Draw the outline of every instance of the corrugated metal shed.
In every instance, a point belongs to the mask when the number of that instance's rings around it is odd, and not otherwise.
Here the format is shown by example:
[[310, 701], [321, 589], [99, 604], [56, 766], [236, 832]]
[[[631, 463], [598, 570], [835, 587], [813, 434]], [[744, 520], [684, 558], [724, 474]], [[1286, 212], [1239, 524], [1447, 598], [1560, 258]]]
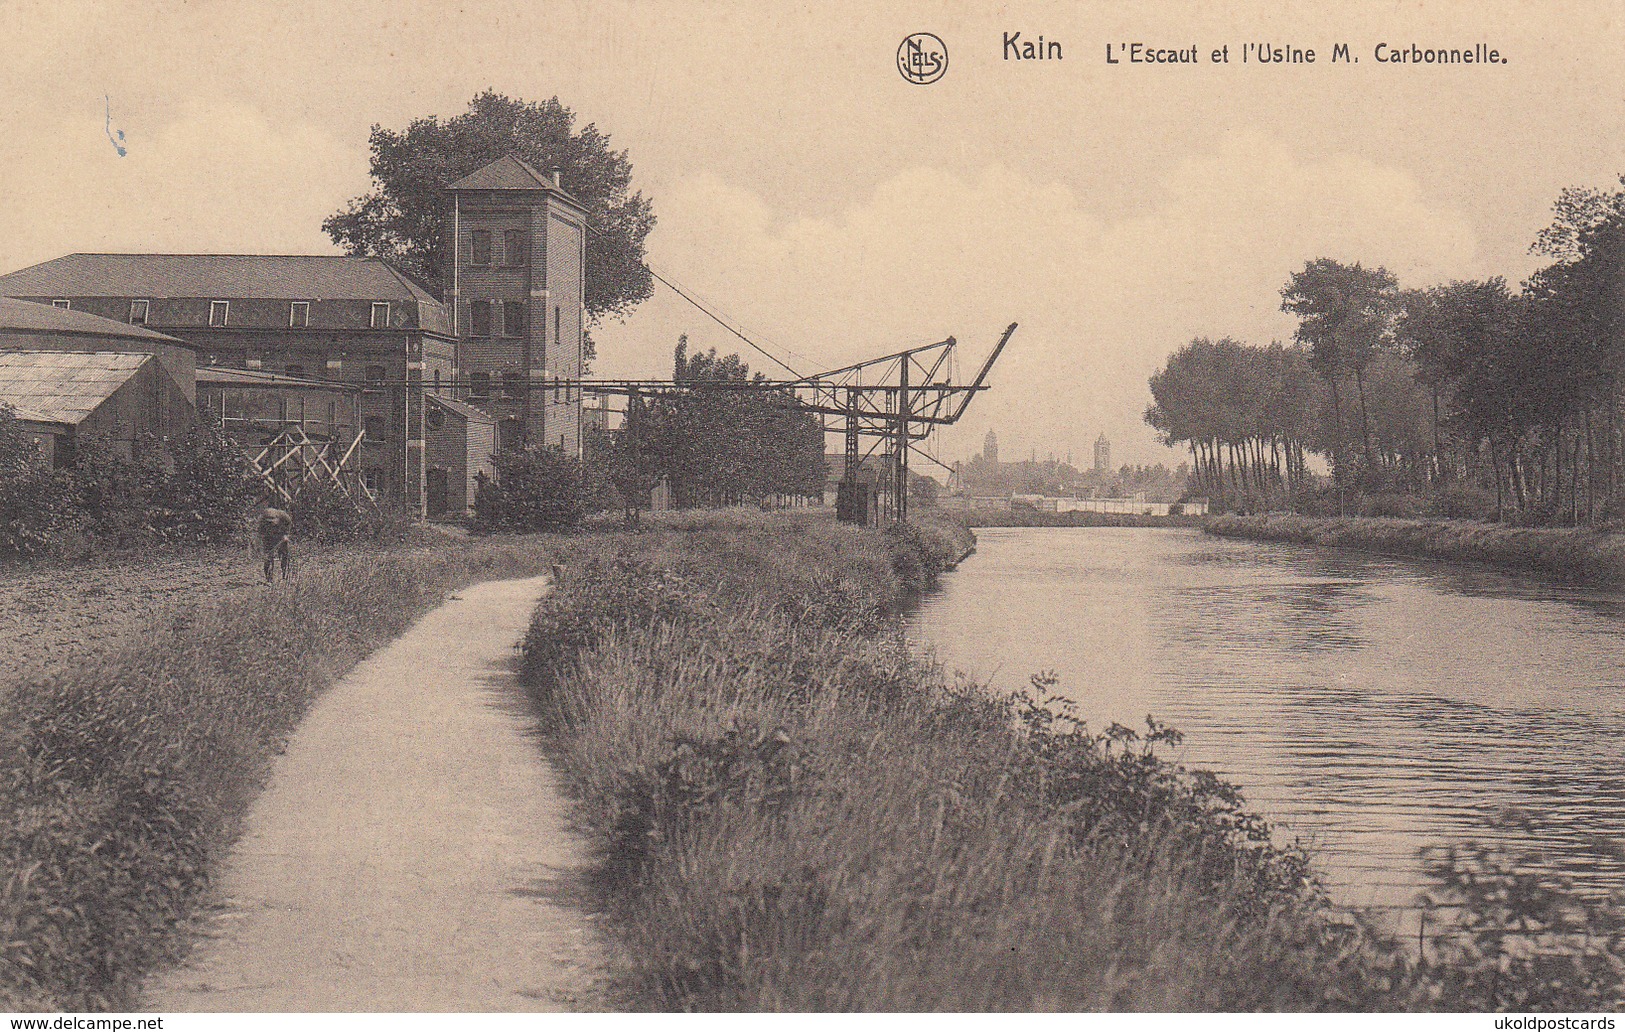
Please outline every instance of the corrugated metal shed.
[[436, 302], [427, 289], [379, 258], [314, 255], [99, 254], [69, 254], [0, 277], [0, 294], [9, 297], [49, 297], [218, 298], [320, 300], [324, 299], [385, 300]]
[[0, 401], [30, 413], [25, 418], [38, 422], [80, 423], [135, 375], [142, 365], [155, 359], [150, 355], [106, 352], [18, 352], [0, 352]]

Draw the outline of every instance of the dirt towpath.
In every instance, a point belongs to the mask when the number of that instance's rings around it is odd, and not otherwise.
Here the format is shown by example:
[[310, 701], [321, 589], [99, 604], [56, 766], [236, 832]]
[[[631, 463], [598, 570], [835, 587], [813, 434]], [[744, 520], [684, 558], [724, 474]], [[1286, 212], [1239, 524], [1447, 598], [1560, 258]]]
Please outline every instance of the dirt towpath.
[[219, 905], [187, 963], [148, 982], [145, 1006], [158, 1011], [523, 1011], [592, 1009], [603, 960], [593, 926], [576, 902], [586, 859], [583, 843], [566, 829], [566, 805], [537, 742], [515, 674], [517, 643], [547, 579], [491, 582], [466, 589], [353, 670], [314, 705], [250, 813], [217, 887]]

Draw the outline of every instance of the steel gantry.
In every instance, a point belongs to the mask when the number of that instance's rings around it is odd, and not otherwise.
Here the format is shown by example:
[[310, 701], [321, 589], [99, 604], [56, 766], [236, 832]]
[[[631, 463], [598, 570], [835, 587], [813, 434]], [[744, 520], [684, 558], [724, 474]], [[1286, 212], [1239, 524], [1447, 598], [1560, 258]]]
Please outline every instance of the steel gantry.
[[976, 394], [988, 389], [987, 376], [1017, 328], [1013, 322], [1003, 332], [971, 383], [951, 383], [957, 340], [951, 338], [811, 375], [779, 380], [678, 381], [587, 379], [557, 382], [555, 386], [577, 386], [583, 394], [599, 396], [653, 396], [685, 393], [744, 391], [779, 395], [798, 409], [820, 415], [826, 433], [842, 434], [844, 459], [838, 507], [843, 518], [868, 522], [872, 514], [858, 474], [863, 464], [878, 451], [882, 456], [878, 498], [883, 516], [897, 521], [907, 517], [909, 454], [938, 427], [957, 423]]

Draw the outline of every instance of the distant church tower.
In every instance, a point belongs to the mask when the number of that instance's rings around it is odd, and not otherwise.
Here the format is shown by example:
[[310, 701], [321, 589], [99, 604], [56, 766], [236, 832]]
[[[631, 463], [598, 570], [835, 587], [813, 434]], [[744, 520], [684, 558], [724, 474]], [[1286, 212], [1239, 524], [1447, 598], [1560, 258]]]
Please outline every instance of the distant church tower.
[[1094, 443], [1094, 469], [1095, 473], [1107, 474], [1111, 471], [1110, 448], [1110, 443], [1103, 432]]
[[985, 437], [982, 455], [985, 462], [997, 464], [999, 460], [998, 453], [998, 441], [995, 432], [990, 429]]
[[579, 389], [558, 384], [581, 377], [584, 324], [585, 208], [562, 188], [557, 170], [542, 173], [513, 156], [506, 155], [447, 187], [448, 249], [454, 258], [448, 299], [458, 344], [457, 380], [469, 386], [463, 399], [498, 419], [498, 451], [526, 443], [555, 448], [579, 458], [582, 420]]

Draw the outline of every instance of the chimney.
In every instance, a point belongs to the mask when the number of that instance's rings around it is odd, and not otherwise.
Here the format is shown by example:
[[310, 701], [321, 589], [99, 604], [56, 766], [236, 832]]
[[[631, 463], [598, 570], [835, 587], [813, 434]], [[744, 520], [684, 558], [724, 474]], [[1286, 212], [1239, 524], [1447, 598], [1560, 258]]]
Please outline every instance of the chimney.
[[555, 189], [562, 189], [561, 180], [561, 167], [557, 165], [553, 165], [546, 170], [549, 177], [551, 186]]

